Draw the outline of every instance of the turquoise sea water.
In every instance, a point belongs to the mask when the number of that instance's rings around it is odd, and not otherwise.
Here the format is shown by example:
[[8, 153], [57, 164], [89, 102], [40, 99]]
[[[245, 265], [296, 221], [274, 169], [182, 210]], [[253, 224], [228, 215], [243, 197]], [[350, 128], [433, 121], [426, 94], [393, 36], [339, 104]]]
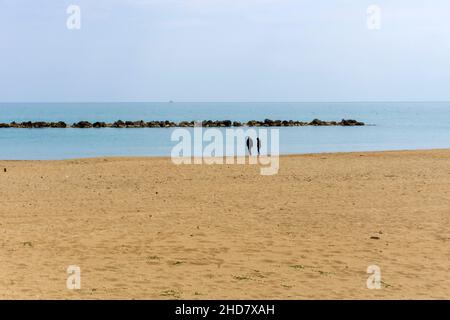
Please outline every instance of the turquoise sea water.
[[[315, 118], [326, 120], [356, 119], [370, 125], [362, 127], [300, 127], [280, 128], [280, 154], [328, 152], [361, 151], [450, 148], [450, 102], [406, 102], [400, 103], [386, 102], [368, 103], [362, 102], [340, 103], [176, 103], [0, 103], [0, 122], [43, 121], [63, 121], [71, 123], [83, 120], [91, 121], [142, 120], [148, 121], [155, 120], [187, 121], [196, 120], [235, 120], [240, 121], [272, 119], [309, 121]], [[110, 156], [168, 156], [176, 143], [170, 139], [173, 128], [165, 129], [144, 128], [140, 129], [121, 129], [107, 128], [105, 129], [0, 129], [0, 159], [6, 160], [43, 159], [59, 159]]]

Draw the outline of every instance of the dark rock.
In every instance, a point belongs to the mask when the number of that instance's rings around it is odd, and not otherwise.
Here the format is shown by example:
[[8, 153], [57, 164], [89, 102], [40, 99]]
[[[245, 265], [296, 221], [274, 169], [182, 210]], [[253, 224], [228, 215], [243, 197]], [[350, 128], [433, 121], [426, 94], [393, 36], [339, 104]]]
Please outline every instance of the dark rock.
[[19, 127], [26, 128], [31, 128], [33, 127], [33, 123], [30, 121], [26, 122], [23, 122], [19, 124]]
[[114, 128], [125, 128], [126, 126], [124, 122], [121, 120], [117, 120], [119, 121], [114, 122], [112, 126]]
[[34, 122], [33, 124], [32, 122], [32, 127], [35, 128], [44, 128], [49, 127], [49, 124], [45, 122]]
[[136, 124], [134, 125], [140, 128], [142, 128], [146, 127], [146, 123], [142, 120], [138, 121], [137, 121], [133, 124]]
[[93, 125], [94, 128], [104, 128], [108, 125], [104, 122], [95, 122]]
[[202, 127], [210, 127], [214, 126], [214, 123], [210, 120], [204, 120], [206, 121], [202, 121]]
[[181, 122], [177, 125], [180, 127], [190, 127], [190, 122], [184, 121]]
[[154, 128], [159, 128], [160, 126], [159, 122], [155, 121], [150, 121], [152, 122], [147, 122], [147, 127]]
[[[240, 127], [244, 125], [251, 127], [258, 127], [262, 126], [267, 127], [281, 127], [304, 126], [310, 125], [313, 126], [363, 126], [366, 124], [350, 119], [343, 119], [339, 122], [333, 121], [324, 121], [317, 119], [315, 119], [308, 123], [307, 122], [288, 120], [276, 120], [266, 119], [263, 121], [251, 120], [246, 123], [242, 123], [238, 121], [225, 120], [219, 121], [205, 120], [201, 122], [203, 127]], [[135, 121], [125, 121], [119, 120], [113, 123], [97, 122], [92, 124], [87, 121], [81, 121], [72, 125], [73, 128], [103, 128], [107, 127], [120, 128], [159, 128], [182, 127], [195, 127], [195, 121], [184, 121], [177, 123], [170, 121], [156, 121], [144, 122], [143, 120]], [[10, 124], [4, 123], [0, 123], [0, 128], [65, 128], [69, 127], [66, 123], [61, 121], [57, 122], [34, 122], [29, 121], [20, 123], [12, 122]]]
[[318, 119], [316, 119], [312, 120], [309, 124], [309, 125], [316, 126], [320, 126], [324, 125], [324, 122]]
[[65, 122], [61, 121], [57, 122], [53, 122], [49, 124], [49, 127], [54, 128], [67, 128], [67, 124]]
[[233, 122], [229, 120], [226, 120], [222, 121], [222, 124], [226, 127], [231, 127], [232, 123]]
[[75, 128], [92, 128], [92, 124], [90, 122], [86, 121], [81, 121], [77, 123], [74, 123], [73, 126]]
[[366, 125], [362, 122], [359, 122], [355, 120], [351, 119], [345, 120], [347, 119], [342, 119], [339, 125], [344, 126], [363, 126]]
[[128, 128], [142, 128], [147, 126], [147, 124], [142, 120], [138, 121], [125, 121], [124, 125]]

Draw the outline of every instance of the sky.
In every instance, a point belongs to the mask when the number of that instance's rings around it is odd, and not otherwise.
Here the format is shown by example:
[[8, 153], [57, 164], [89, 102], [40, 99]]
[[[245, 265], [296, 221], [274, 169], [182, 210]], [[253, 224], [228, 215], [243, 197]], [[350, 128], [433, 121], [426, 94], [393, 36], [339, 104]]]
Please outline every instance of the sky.
[[[450, 1], [442, 0], [229, 0], [0, 0], [0, 102], [80, 102], [175, 101], [450, 101]], [[81, 11], [80, 29], [67, 29], [68, 5], [77, 5]], [[374, 17], [366, 11], [371, 4], [380, 9], [379, 29], [368, 28], [367, 20]]]

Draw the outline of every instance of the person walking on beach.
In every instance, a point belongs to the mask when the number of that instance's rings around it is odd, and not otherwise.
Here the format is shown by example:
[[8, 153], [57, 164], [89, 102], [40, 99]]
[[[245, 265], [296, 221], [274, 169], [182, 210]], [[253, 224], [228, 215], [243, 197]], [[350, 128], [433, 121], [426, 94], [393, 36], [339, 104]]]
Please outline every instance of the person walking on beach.
[[249, 137], [247, 137], [246, 141], [246, 145], [250, 156], [251, 154], [252, 156], [251, 150], [253, 147], [253, 140]]
[[257, 147], [258, 157], [260, 154], [261, 142], [259, 137], [257, 137]]

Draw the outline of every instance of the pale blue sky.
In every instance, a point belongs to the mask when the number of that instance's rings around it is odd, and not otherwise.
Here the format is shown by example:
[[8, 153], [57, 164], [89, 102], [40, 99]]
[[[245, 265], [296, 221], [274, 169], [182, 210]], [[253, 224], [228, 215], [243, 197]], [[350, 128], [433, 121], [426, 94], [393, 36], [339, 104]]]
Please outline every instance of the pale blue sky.
[[[355, 0], [64, 0], [0, 0], [0, 102], [24, 101], [196, 101], [323, 101], [450, 100], [450, 0], [383, 0], [377, 1]], [[66, 28], [66, 7], [71, 4], [80, 5], [82, 12], [81, 30], [71, 31]], [[366, 8], [375, 3], [382, 9], [381, 31], [371, 31], [366, 28]]]

